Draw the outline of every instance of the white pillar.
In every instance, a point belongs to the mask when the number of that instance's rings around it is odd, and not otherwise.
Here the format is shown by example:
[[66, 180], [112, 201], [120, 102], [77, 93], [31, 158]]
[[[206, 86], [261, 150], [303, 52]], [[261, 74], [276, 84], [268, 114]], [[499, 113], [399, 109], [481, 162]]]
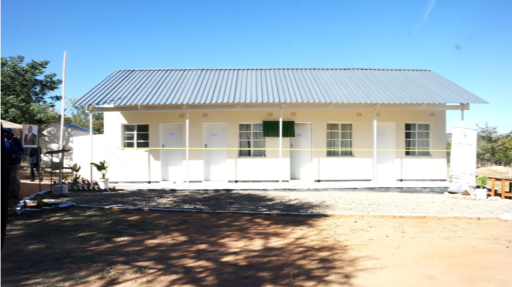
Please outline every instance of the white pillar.
[[465, 105], [461, 104], [461, 127], [462, 127], [466, 126], [464, 124], [464, 106]]
[[282, 173], [279, 177], [279, 182], [282, 182], [282, 178], [284, 177], [284, 173], [286, 169], [284, 168], [282, 158], [282, 108], [280, 108], [280, 112], [279, 129], [279, 164], [281, 168], [282, 172]]
[[[60, 133], [59, 146], [59, 150], [63, 150], [64, 149], [63, 140], [63, 136], [65, 112], [65, 101], [66, 69], [67, 51], [64, 51], [63, 68], [62, 89], [61, 113]], [[62, 184], [62, 179], [63, 175], [62, 173], [64, 165], [64, 156], [65, 156], [63, 152], [61, 152], [60, 155], [60, 164], [61, 164], [59, 172], [59, 184]]]
[[374, 108], [374, 112], [373, 129], [373, 180], [377, 180], [377, 110], [378, 109]]
[[[63, 130], [64, 126], [65, 110], [65, 97], [66, 77], [66, 67], [67, 51], [64, 51], [63, 68], [62, 90], [61, 109], [61, 117], [60, 132], [59, 145], [59, 149], [63, 150]], [[61, 153], [61, 158], [63, 155], [63, 153]]]
[[[93, 119], [92, 112], [89, 112], [89, 125], [90, 133], [89, 131], [90, 143], [90, 162], [94, 162], [93, 157]], [[91, 165], [89, 165], [90, 169], [90, 182], [92, 185], [93, 181], [93, 166]]]
[[189, 160], [189, 110], [187, 110], [186, 113], [186, 157], [187, 175], [187, 189], [190, 189], [189, 185], [190, 179]]

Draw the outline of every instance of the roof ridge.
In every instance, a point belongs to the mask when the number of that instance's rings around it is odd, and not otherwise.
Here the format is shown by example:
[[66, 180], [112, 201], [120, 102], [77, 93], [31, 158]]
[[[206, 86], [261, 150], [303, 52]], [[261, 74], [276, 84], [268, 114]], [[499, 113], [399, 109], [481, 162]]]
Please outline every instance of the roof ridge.
[[320, 67], [299, 68], [285, 67], [276, 67], [272, 68], [151, 68], [129, 69], [118, 69], [114, 71], [159, 71], [182, 70], [358, 70], [381, 71], [413, 71], [432, 72], [428, 69], [411, 69], [389, 68], [352, 68]]

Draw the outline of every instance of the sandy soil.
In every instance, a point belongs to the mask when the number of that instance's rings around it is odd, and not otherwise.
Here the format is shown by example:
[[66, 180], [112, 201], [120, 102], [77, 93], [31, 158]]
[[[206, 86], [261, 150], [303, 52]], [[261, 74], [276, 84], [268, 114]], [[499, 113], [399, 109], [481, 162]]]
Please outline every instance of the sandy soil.
[[512, 278], [509, 271], [512, 264], [512, 223], [494, 219], [462, 219], [458, 218], [430, 219], [366, 217], [324, 217], [186, 213], [74, 209], [77, 215], [95, 211], [99, 215], [73, 219], [68, 211], [43, 217], [34, 216], [13, 222], [9, 227], [2, 256], [2, 286], [430, 286], [512, 286]]
[[[51, 180], [50, 172], [44, 171], [43, 173], [42, 171], [43, 179], [40, 186], [39, 181], [30, 182], [30, 174], [29, 170], [21, 170], [19, 173], [21, 184], [20, 189], [20, 193], [21, 197], [28, 196], [41, 190], [46, 190], [50, 189], [51, 183], [50, 178]], [[58, 181], [58, 172], [53, 172], [52, 177], [54, 182]]]
[[[512, 286], [510, 271], [512, 264], [512, 223], [495, 219], [429, 218], [390, 218], [374, 216], [326, 217], [219, 214], [93, 210], [100, 215], [75, 219], [64, 211], [44, 216], [27, 216], [10, 223], [2, 256], [2, 286], [415, 286]], [[40, 190], [38, 184], [24, 181], [22, 194]], [[108, 237], [99, 231], [103, 227], [116, 232]], [[81, 214], [87, 214], [92, 209], [73, 209]], [[84, 231], [80, 226], [85, 223]]]

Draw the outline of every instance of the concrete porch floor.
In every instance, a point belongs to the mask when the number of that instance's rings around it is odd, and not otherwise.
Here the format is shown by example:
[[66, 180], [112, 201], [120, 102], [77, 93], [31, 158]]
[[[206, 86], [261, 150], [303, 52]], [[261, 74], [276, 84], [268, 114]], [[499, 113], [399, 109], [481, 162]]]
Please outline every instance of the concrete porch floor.
[[184, 190], [207, 191], [226, 190], [275, 190], [312, 191], [316, 190], [320, 191], [335, 190], [362, 190], [385, 191], [408, 192], [418, 192], [443, 193], [447, 191], [449, 185], [449, 181], [406, 181], [402, 182], [396, 181], [353, 181], [331, 182], [294, 181], [286, 182], [233, 182], [211, 181], [184, 183], [164, 182], [157, 183], [112, 183], [109, 185], [114, 186], [118, 189], [131, 190], [171, 190], [175, 191]]

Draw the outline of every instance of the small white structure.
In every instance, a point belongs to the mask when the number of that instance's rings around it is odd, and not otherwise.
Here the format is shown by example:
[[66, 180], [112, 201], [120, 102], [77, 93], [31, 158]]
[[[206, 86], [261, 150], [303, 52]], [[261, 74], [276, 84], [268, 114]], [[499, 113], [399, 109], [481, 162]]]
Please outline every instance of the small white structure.
[[20, 130], [22, 129], [22, 125], [8, 121], [4, 120], [1, 120], [2, 125], [4, 128], [8, 128]]
[[22, 134], [22, 130], [23, 126], [20, 124], [19, 124], [4, 120], [1, 120], [2, 126], [4, 128], [11, 128], [15, 136], [19, 137], [21, 140]]
[[[70, 150], [70, 152], [64, 153], [64, 167], [71, 166], [75, 161], [74, 154], [75, 154], [81, 151], [75, 149], [75, 143], [79, 137], [89, 137], [89, 129], [84, 128], [77, 125], [65, 123], [63, 132], [64, 132], [63, 143], [64, 149]], [[41, 167], [51, 167], [51, 155], [45, 154], [46, 152], [59, 149], [60, 123], [53, 123], [43, 130], [39, 138], [39, 144], [42, 150], [41, 163]], [[53, 157], [54, 163], [58, 163], [60, 158], [60, 154]]]
[[94, 136], [93, 160], [89, 154], [83, 154], [82, 166], [92, 161], [107, 160], [111, 163], [108, 176], [112, 182], [157, 182], [161, 183], [223, 181], [235, 182], [248, 181], [364, 181], [387, 182], [435, 180], [446, 181], [447, 175], [446, 146], [446, 110], [468, 110], [470, 103], [487, 103], [480, 98], [430, 70], [287, 68], [277, 69], [180, 69], [124, 70], [116, 71], [79, 100], [76, 104], [87, 105], [90, 112], [104, 112], [104, 136]]

